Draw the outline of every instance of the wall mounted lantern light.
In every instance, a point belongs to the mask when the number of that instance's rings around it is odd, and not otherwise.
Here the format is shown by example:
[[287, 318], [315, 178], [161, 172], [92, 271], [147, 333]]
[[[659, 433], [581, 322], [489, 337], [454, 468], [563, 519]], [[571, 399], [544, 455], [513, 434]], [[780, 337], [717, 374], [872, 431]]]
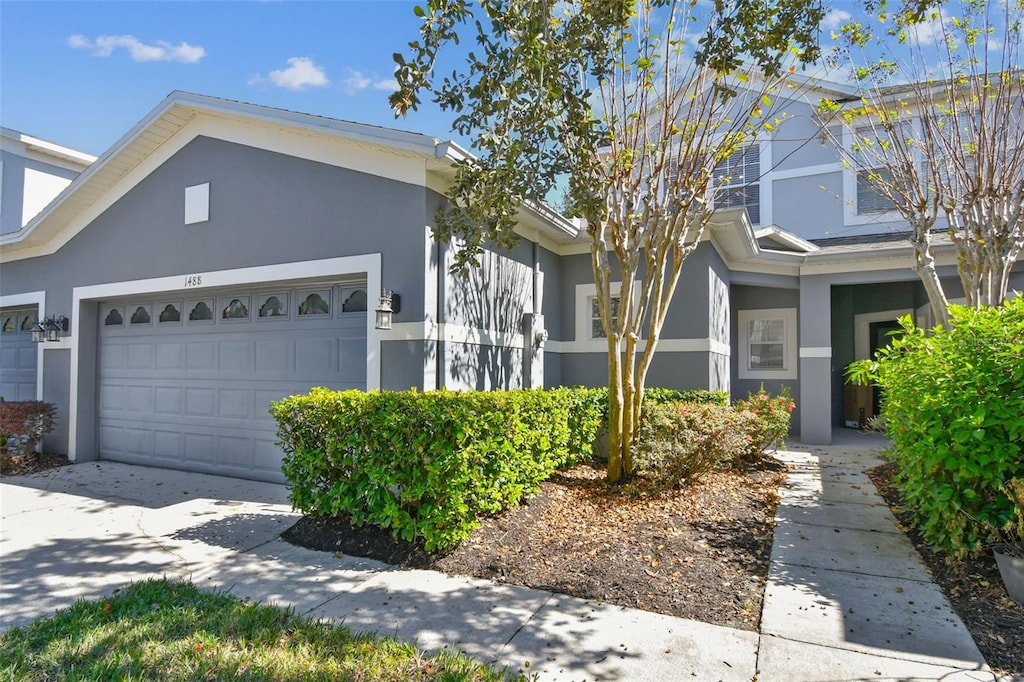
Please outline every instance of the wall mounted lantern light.
[[392, 291], [382, 290], [378, 306], [375, 310], [375, 328], [381, 330], [392, 330], [393, 314], [400, 312], [401, 306], [401, 297]]
[[68, 333], [69, 327], [69, 321], [67, 317], [63, 316], [55, 316], [46, 318], [38, 322], [32, 330], [32, 341], [38, 343], [46, 341], [60, 341], [62, 334]]

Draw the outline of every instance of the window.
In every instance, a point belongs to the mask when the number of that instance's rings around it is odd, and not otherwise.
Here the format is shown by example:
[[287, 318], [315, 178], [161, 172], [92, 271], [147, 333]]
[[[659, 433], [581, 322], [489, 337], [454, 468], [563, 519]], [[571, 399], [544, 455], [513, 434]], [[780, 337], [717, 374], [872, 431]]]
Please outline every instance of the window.
[[758, 144], [754, 144], [733, 153], [714, 170], [714, 178], [716, 185], [715, 206], [719, 208], [731, 208], [746, 207], [752, 224], [760, 224], [760, 190], [759, 186], [760, 170], [760, 149]]
[[[600, 310], [597, 299], [597, 290], [595, 284], [578, 284], [575, 288], [575, 342], [594, 342], [593, 349], [595, 353], [606, 349], [606, 336], [600, 320]], [[618, 329], [619, 321], [626, 311], [621, 309], [620, 282], [611, 282], [609, 288], [613, 325]], [[634, 281], [634, 290], [639, 288], [640, 282]], [[634, 299], [634, 306], [639, 304]]]
[[743, 310], [737, 311], [740, 351], [739, 379], [797, 379], [796, 308], [781, 309]]
[[206, 301], [199, 301], [194, 303], [188, 317], [189, 322], [209, 321], [213, 321], [212, 308], [212, 300], [208, 300]]
[[120, 307], [114, 307], [109, 309], [104, 318], [104, 326], [123, 326], [123, 315]]
[[161, 323], [177, 323], [181, 321], [181, 314], [179, 309], [180, 303], [167, 303], [162, 308], [158, 316], [158, 321]]
[[130, 323], [133, 325], [151, 324], [151, 315], [147, 305], [138, 305], [136, 308], [130, 318]]
[[352, 290], [342, 289], [342, 313], [363, 312], [367, 312], [367, 292], [363, 289], [358, 289]]
[[[600, 316], [600, 308], [597, 296], [589, 297], [591, 321], [591, 339], [602, 339], [606, 337]], [[620, 296], [612, 295], [611, 300], [612, 326], [614, 330], [618, 330]]]
[[861, 170], [857, 172], [856, 194], [857, 198], [857, 214], [867, 214], [894, 210], [894, 203], [879, 190], [878, 183], [887, 184], [892, 182], [893, 177], [890, 171], [884, 168], [876, 168], [868, 170]]
[[284, 293], [276, 293], [278, 294], [266, 295], [258, 310], [258, 317], [263, 318], [288, 317], [288, 296]]
[[326, 290], [319, 292], [315, 292], [309, 293], [299, 305], [298, 310], [299, 316], [318, 316], [330, 314], [330, 306], [328, 302], [330, 298], [330, 292]]
[[8, 316], [4, 316], [2, 326], [2, 333], [14, 333], [18, 332], [17, 319], [15, 315], [10, 315]]
[[231, 297], [223, 307], [221, 314], [222, 319], [227, 320], [246, 320], [249, 316], [248, 303], [250, 299], [246, 296], [241, 297]]

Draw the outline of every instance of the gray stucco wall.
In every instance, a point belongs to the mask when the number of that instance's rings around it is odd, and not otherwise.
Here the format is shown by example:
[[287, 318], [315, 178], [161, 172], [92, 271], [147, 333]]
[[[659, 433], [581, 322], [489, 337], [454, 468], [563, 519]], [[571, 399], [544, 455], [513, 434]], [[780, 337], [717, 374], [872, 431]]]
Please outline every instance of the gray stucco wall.
[[812, 176], [776, 180], [772, 182], [773, 192], [773, 218], [775, 225], [808, 239], [823, 238], [831, 236], [839, 236], [843, 229], [844, 212], [843, 193], [843, 173], [838, 172]]
[[[53, 255], [5, 263], [0, 270], [0, 289], [7, 295], [45, 289], [48, 314], [80, 315], [80, 385], [94, 383], [95, 333], [95, 304], [87, 304], [79, 311], [71, 311], [72, 287], [379, 252], [382, 256], [383, 285], [402, 294], [402, 312], [394, 317], [396, 322], [424, 319], [425, 227], [431, 224], [440, 197], [425, 188], [211, 138], [197, 137], [134, 187]], [[396, 354], [404, 359], [387, 366], [384, 373], [389, 387], [423, 386], [425, 356], [421, 354], [416, 367], [408, 354]], [[184, 188], [210, 182], [210, 221], [184, 226]], [[78, 443], [92, 442], [95, 417], [86, 395], [79, 398]], [[58, 402], [58, 409], [66, 414], [69, 376], [65, 370], [62, 378], [47, 379], [47, 399]]]

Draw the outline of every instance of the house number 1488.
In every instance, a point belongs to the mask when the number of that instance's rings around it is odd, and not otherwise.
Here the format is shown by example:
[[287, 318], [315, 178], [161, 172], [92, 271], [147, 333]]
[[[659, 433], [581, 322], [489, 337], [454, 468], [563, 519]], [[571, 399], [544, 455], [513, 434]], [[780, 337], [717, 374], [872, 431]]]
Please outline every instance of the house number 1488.
[[185, 288], [201, 286], [202, 282], [202, 275], [191, 275], [185, 277]]

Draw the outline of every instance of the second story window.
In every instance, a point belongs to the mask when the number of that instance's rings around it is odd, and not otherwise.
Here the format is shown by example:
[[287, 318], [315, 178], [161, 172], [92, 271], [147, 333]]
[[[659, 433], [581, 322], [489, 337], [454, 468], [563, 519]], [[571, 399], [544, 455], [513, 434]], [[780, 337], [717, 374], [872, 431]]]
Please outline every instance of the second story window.
[[731, 155], [715, 169], [714, 177], [718, 190], [715, 196], [715, 205], [719, 208], [729, 208], [746, 207], [752, 224], [760, 224], [760, 149], [758, 143], [738, 150]]
[[879, 183], [892, 183], [892, 174], [888, 169], [881, 168], [857, 170], [856, 201], [857, 213], [862, 215], [893, 210], [895, 204], [879, 189]]

